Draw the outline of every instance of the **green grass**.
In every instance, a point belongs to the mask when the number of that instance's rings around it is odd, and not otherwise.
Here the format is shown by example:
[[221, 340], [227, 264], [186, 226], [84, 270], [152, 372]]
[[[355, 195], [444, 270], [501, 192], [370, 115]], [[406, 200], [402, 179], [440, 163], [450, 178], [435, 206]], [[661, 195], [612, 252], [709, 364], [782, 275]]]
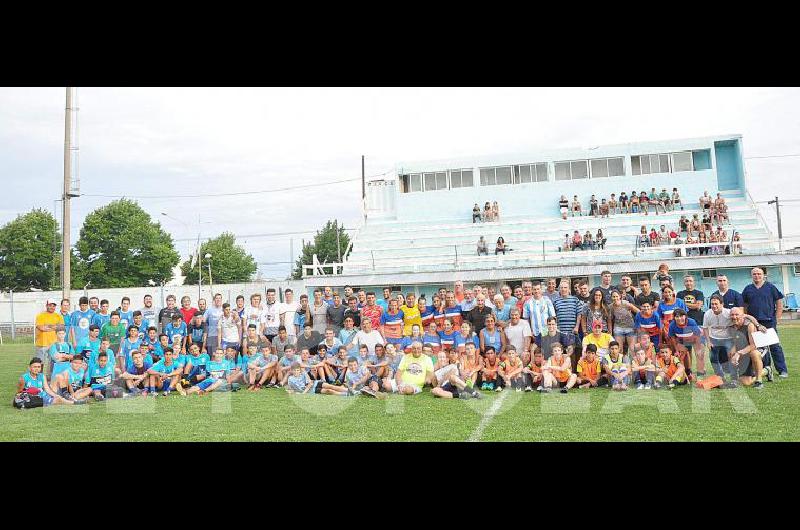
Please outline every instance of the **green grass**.
[[[24, 372], [32, 351], [32, 344], [0, 346], [0, 440], [31, 441], [354, 441], [462, 441], [470, 438], [499, 395], [488, 395], [482, 400], [437, 400], [427, 392], [411, 397], [391, 396], [384, 401], [326, 396], [291, 396], [279, 389], [188, 397], [140, 398], [77, 406], [18, 411], [10, 405], [19, 375]], [[482, 433], [481, 440], [507, 441], [668, 440], [694, 441], [717, 440], [800, 440], [800, 410], [794, 405], [800, 401], [800, 369], [797, 352], [800, 345], [800, 326], [782, 326], [781, 337], [792, 377], [767, 385], [763, 392], [749, 389], [702, 391], [683, 387], [673, 391], [613, 393], [602, 389], [575, 391], [567, 395], [508, 394]]]

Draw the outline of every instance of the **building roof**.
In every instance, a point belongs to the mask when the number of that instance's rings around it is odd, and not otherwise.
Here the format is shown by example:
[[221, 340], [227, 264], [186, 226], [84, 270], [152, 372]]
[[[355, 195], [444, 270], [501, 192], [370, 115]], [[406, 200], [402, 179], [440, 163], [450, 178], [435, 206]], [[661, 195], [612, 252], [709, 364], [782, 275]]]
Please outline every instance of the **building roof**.
[[306, 285], [310, 287], [314, 286], [373, 285], [446, 284], [459, 279], [467, 282], [512, 280], [526, 278], [538, 278], [568, 276], [585, 276], [598, 275], [606, 269], [614, 274], [651, 272], [656, 271], [661, 263], [666, 263], [672, 271], [683, 271], [707, 269], [724, 269], [759, 266], [772, 266], [796, 263], [800, 263], [800, 253], [780, 254], [724, 256], [678, 258], [663, 260], [642, 260], [608, 263], [588, 263], [583, 265], [539, 266], [498, 269], [480, 269], [463, 271], [453, 270], [437, 272], [381, 273], [369, 274], [310, 276], [305, 278]]

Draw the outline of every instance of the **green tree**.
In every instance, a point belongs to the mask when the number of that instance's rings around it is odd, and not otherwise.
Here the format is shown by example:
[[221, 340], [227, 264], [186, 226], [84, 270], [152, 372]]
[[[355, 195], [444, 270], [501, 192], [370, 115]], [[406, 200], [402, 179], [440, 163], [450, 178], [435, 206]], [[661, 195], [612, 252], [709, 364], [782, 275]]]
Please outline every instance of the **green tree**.
[[[236, 239], [234, 233], [226, 232], [215, 238], [209, 240], [200, 245], [199, 255], [203, 257], [202, 263], [203, 269], [203, 281], [208, 283], [208, 266], [210, 261], [211, 269], [211, 278], [215, 284], [236, 283], [249, 281], [257, 269], [257, 265], [253, 257], [241, 246], [236, 244]], [[198, 281], [198, 266], [195, 256], [190, 255], [188, 259], [181, 266], [181, 273], [185, 276], [184, 285], [196, 285]], [[210, 259], [204, 258], [208, 254], [212, 255]]]
[[28, 290], [32, 288], [47, 290], [59, 279], [60, 258], [57, 262], [56, 257], [60, 250], [59, 233], [57, 221], [50, 212], [40, 209], [35, 209], [26, 214], [20, 215], [0, 229], [0, 285], [1, 289]]
[[173, 278], [173, 269], [181, 259], [174, 247], [172, 237], [161, 228], [160, 223], [153, 222], [150, 216], [134, 201], [122, 199], [95, 210], [86, 217], [76, 246], [79, 263], [77, 268], [83, 282], [91, 282], [92, 288], [105, 288], [147, 286], [150, 280], [156, 283], [166, 282]]
[[[321, 230], [316, 233], [313, 242], [308, 242], [303, 246], [300, 258], [296, 262], [296, 266], [293, 272], [292, 278], [296, 280], [302, 278], [302, 267], [304, 264], [309, 265], [313, 263], [313, 255], [316, 254], [318, 259], [321, 263], [332, 263], [339, 262], [339, 252], [342, 251], [341, 259], [345, 261], [346, 257], [345, 252], [349, 245], [349, 237], [337, 220], [329, 220]], [[338, 246], [337, 243], [337, 231], [338, 233]]]

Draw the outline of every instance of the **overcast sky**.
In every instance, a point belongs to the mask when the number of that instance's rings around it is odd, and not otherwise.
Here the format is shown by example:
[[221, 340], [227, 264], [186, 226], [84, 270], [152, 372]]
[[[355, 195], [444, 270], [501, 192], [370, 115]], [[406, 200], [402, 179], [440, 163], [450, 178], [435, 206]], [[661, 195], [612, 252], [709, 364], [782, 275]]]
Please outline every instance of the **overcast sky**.
[[[395, 162], [523, 152], [527, 150], [576, 147], [735, 133], [744, 135], [744, 157], [800, 154], [800, 90], [792, 88], [613, 89], [605, 88], [488, 89], [448, 88], [353, 89], [341, 88], [79, 88], [79, 163], [82, 197], [73, 201], [72, 226], [74, 244], [86, 213], [114, 199], [89, 195], [159, 196], [137, 201], [178, 240], [197, 237], [198, 229], [207, 237], [231, 229], [256, 258], [265, 277], [286, 277], [290, 264], [263, 264], [289, 261], [289, 236], [243, 237], [249, 235], [310, 231], [307, 235], [296, 234], [295, 249], [329, 218], [338, 217], [346, 227], [356, 227], [360, 216], [360, 181], [301, 190], [230, 197], [175, 199], [171, 195], [247, 192], [360, 177], [360, 156], [366, 154], [366, 174], [377, 175], [392, 169]], [[37, 206], [51, 210], [60, 196], [63, 176], [64, 88], [1, 88], [0, 97], [0, 168], [4, 191], [0, 196], [0, 225]], [[800, 156], [746, 160], [751, 191], [757, 201], [774, 197], [799, 198]], [[800, 234], [800, 202], [785, 208], [784, 234]], [[189, 243], [179, 240], [175, 245], [184, 256]], [[187, 225], [160, 215], [163, 211]]]

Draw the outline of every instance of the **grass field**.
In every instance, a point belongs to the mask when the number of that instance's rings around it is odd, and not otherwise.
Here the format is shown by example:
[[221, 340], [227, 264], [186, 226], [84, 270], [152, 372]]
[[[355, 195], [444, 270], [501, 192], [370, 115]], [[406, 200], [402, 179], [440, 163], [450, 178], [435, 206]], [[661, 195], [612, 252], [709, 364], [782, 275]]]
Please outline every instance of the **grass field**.
[[438, 400], [427, 392], [411, 397], [390, 396], [382, 402], [364, 397], [345, 398], [313, 395], [291, 396], [281, 390], [213, 394], [205, 396], [141, 398], [23, 411], [12, 408], [11, 402], [18, 378], [25, 370], [33, 348], [30, 344], [0, 346], [0, 441], [397, 441], [615, 441], [800, 440], [800, 368], [797, 351], [800, 346], [800, 326], [782, 326], [781, 334], [791, 377], [768, 384], [763, 391], [747, 389], [703, 391], [684, 387], [671, 391], [630, 391], [622, 393], [601, 389], [573, 391], [569, 394], [508, 393], [487, 395], [483, 400]]

